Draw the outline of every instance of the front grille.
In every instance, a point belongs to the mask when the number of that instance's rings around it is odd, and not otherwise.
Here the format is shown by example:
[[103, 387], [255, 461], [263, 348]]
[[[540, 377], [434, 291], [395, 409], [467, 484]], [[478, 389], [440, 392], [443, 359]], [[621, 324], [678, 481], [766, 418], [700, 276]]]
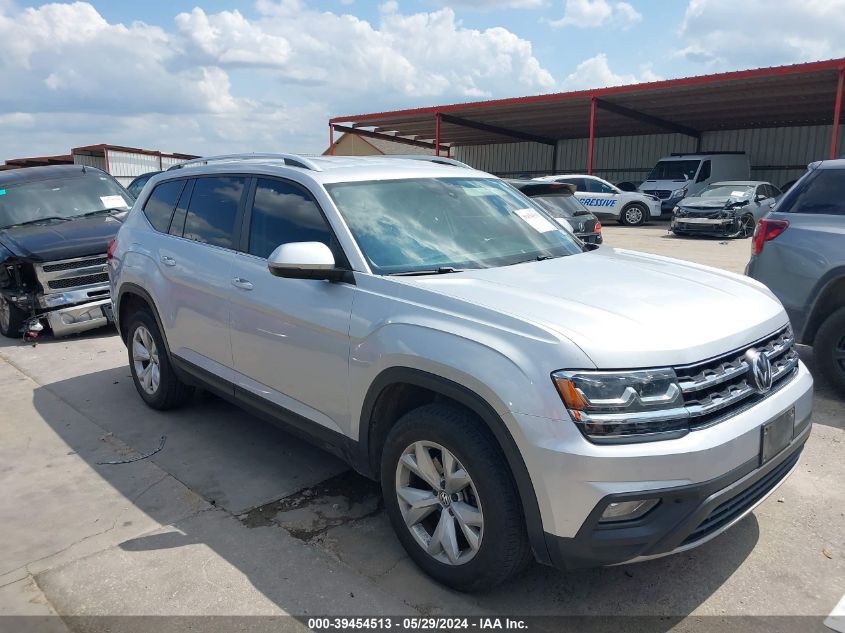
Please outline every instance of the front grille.
[[667, 199], [671, 196], [671, 191], [667, 190], [643, 190], [642, 193], [649, 195], [654, 196], [660, 199]]
[[53, 292], [64, 292], [76, 290], [90, 290], [108, 283], [107, 260], [106, 254], [56, 261], [36, 265], [36, 273], [39, 281], [46, 294]]
[[682, 545], [698, 541], [717, 531], [741, 515], [766, 496], [788, 473], [797, 462], [801, 451], [799, 450], [759, 480], [715, 508], [684, 541]]
[[[689, 413], [690, 430], [705, 428], [752, 406], [784, 386], [797, 371], [798, 355], [794, 348], [794, 338], [791, 328], [787, 326], [774, 334], [746, 347], [707, 361], [675, 368], [684, 401], [684, 407]], [[744, 354], [752, 348], [768, 356], [772, 366], [772, 389], [762, 395], [748, 382], [749, 366]]]
[[90, 275], [61, 279], [48, 282], [48, 288], [55, 290], [59, 290], [97, 284], [108, 283], [108, 273], [102, 273]]
[[692, 217], [700, 218], [715, 219], [722, 217], [722, 210], [713, 210], [707, 207], [696, 207], [692, 206], [687, 208], [687, 210], [704, 211], [709, 211], [704, 213], [695, 213]]
[[105, 255], [100, 257], [96, 257], [78, 260], [67, 260], [59, 262], [44, 264], [42, 268], [44, 272], [56, 272], [76, 269], [91, 266], [104, 266], [107, 262], [107, 258]]

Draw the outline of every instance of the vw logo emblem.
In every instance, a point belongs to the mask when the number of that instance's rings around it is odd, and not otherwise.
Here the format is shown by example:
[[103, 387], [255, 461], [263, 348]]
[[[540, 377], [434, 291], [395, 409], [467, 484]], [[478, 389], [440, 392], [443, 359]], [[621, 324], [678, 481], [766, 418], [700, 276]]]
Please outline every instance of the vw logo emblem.
[[439, 501], [441, 505], [445, 508], [451, 505], [451, 498], [449, 494], [445, 490], [441, 490], [438, 495]]
[[765, 353], [761, 353], [754, 349], [750, 349], [745, 354], [745, 358], [749, 365], [749, 377], [752, 385], [758, 393], [763, 394], [769, 391], [772, 386], [772, 370], [770, 361], [768, 357]]

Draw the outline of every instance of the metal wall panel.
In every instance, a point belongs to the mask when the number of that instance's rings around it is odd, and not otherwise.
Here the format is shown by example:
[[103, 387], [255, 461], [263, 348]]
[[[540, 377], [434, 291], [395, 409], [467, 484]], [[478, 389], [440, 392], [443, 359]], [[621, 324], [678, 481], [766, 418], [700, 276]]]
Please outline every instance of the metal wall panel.
[[[749, 153], [752, 165], [752, 178], [770, 181], [779, 186], [802, 175], [808, 162], [828, 158], [832, 130], [830, 125], [816, 126], [761, 128], [708, 132], [702, 134], [701, 151], [744, 151]], [[521, 174], [542, 175], [553, 173], [585, 173], [588, 138], [559, 140], [556, 169], [550, 170], [552, 147], [534, 143], [509, 143], [473, 146], [459, 146], [453, 149], [455, 158], [480, 169], [504, 176], [516, 176]], [[615, 137], [600, 137], [595, 140], [593, 173], [613, 182], [627, 181], [640, 182], [660, 157], [679, 152], [695, 152], [697, 143], [694, 138], [678, 134], [647, 135]], [[839, 140], [840, 153], [845, 153], [845, 127]]]
[[181, 159], [165, 155], [161, 159], [161, 169], [166, 170], [171, 167], [175, 165], [183, 163], [187, 159]]
[[159, 156], [152, 154], [145, 154], [107, 149], [109, 169], [111, 174], [120, 180], [127, 178], [131, 179], [145, 173], [153, 171], [158, 171], [161, 169]]
[[95, 156], [80, 154], [73, 154], [73, 160], [74, 164], [83, 165], [90, 167], [94, 167], [106, 171], [105, 156]]

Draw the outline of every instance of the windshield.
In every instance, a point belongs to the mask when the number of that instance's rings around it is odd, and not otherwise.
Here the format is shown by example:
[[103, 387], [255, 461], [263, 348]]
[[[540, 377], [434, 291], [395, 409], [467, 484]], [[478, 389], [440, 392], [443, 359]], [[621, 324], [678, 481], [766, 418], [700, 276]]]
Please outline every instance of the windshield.
[[754, 191], [754, 187], [747, 185], [715, 185], [708, 187], [699, 194], [700, 197], [728, 199], [728, 198], [739, 199], [750, 199]]
[[83, 176], [80, 172], [77, 176], [10, 185], [0, 188], [0, 228], [12, 226], [19, 224], [75, 217], [108, 209], [128, 209], [133, 203], [131, 195], [109, 176], [99, 174]]
[[699, 160], [674, 160], [672, 161], [659, 161], [648, 175], [647, 180], [675, 180], [682, 181], [686, 179], [692, 180], [697, 172], [701, 161]]
[[590, 213], [576, 197], [571, 195], [550, 195], [548, 196], [534, 196], [530, 199], [538, 204], [554, 218], [571, 218], [577, 215], [586, 215]]
[[498, 179], [463, 178], [414, 179], [330, 184], [326, 187], [374, 272], [380, 274], [442, 269], [482, 268], [506, 265], [541, 258], [556, 257], [582, 252], [580, 244], [522, 195]]

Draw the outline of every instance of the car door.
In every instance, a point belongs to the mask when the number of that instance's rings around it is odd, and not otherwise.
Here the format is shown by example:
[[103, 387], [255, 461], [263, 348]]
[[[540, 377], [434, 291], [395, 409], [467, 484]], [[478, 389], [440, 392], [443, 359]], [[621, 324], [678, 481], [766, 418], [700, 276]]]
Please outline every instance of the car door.
[[196, 177], [190, 184], [190, 191], [185, 191], [173, 216], [169, 231], [173, 238], [158, 249], [161, 274], [167, 279], [168, 297], [163, 303], [166, 314], [161, 317], [168, 322], [167, 331], [168, 341], [172, 354], [200, 369], [206, 378], [218, 378], [220, 387], [228, 390], [231, 386], [233, 373], [229, 323], [230, 280], [236, 245], [239, 240], [247, 177], [234, 175]]
[[282, 243], [310, 241], [322, 242], [330, 246], [339, 265], [346, 265], [345, 259], [329, 225], [313, 195], [303, 186], [283, 179], [257, 178], [253, 185], [244, 226], [240, 252], [235, 255], [231, 279], [231, 334], [237, 395], [261, 408], [276, 407], [276, 413], [284, 416], [287, 410], [339, 433], [348, 425], [349, 327], [355, 284], [274, 277], [268, 270], [266, 257]]
[[618, 206], [617, 192], [612, 187], [598, 179], [590, 178], [584, 178], [584, 183], [587, 190], [585, 193], [579, 193], [578, 197], [593, 213], [618, 215], [619, 211], [616, 207]]
[[774, 206], [774, 200], [770, 186], [767, 184], [760, 184], [757, 187], [751, 203], [751, 209], [756, 222]]

